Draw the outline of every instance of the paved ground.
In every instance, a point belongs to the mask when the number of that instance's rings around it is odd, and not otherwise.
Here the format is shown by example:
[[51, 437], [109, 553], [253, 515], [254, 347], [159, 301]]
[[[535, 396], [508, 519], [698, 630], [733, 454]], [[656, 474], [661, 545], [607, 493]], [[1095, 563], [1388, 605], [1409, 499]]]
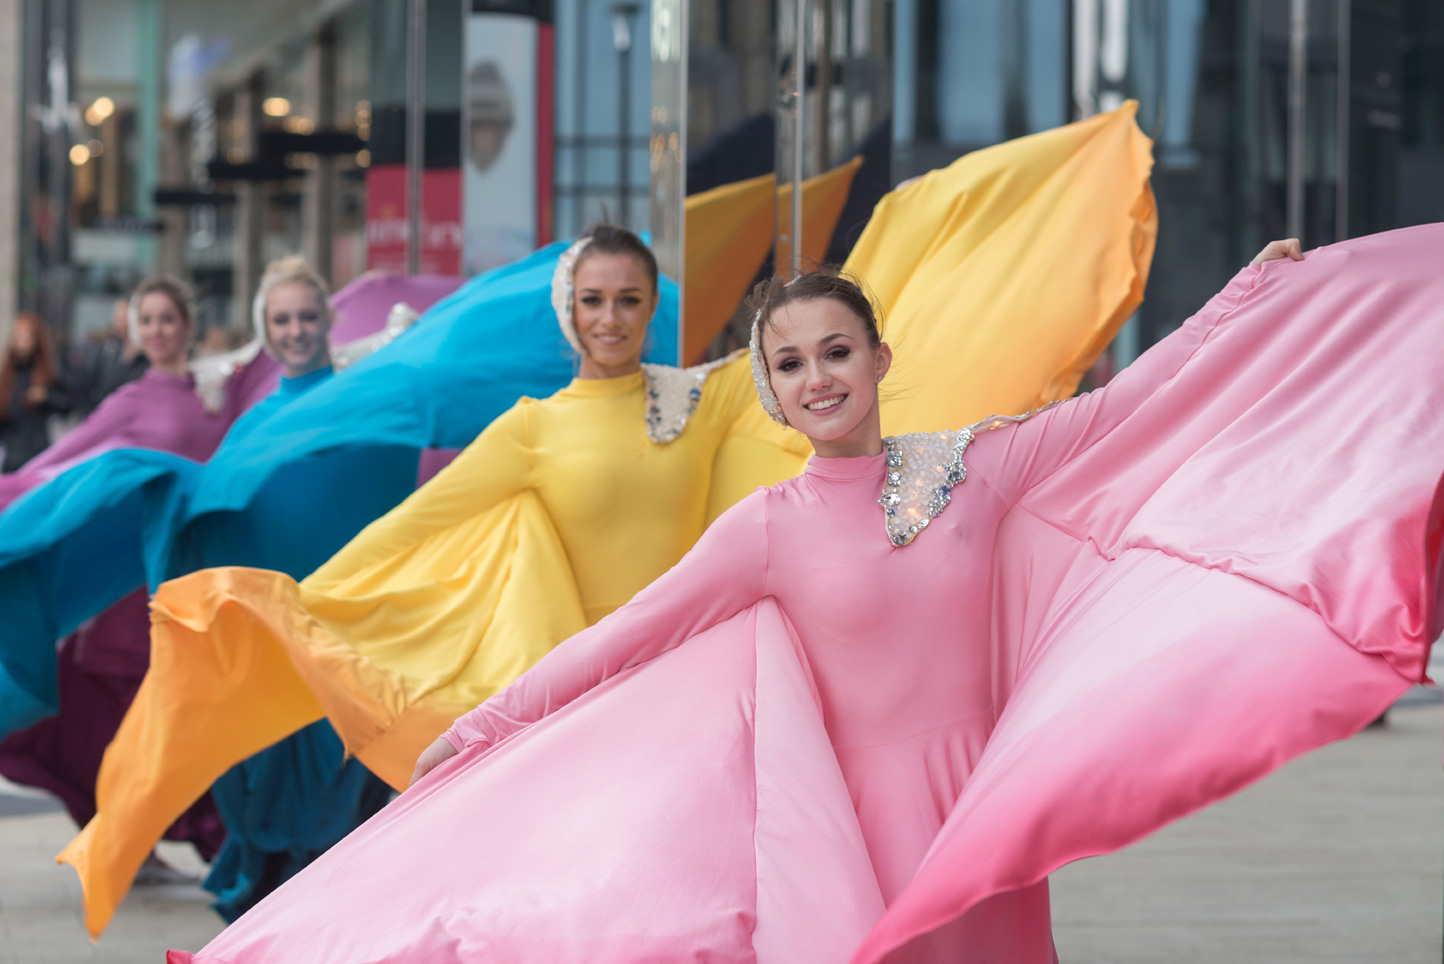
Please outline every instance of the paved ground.
[[[18, 795], [14, 787], [0, 785], [0, 964], [55, 964], [96, 961], [118, 964], [162, 964], [167, 948], [197, 949], [221, 929], [221, 922], [208, 908], [208, 895], [195, 885], [137, 889], [127, 899], [99, 946], [91, 944], [83, 926], [79, 881], [72, 869], [55, 865], [52, 859], [76, 832], [67, 815], [48, 799]], [[174, 865], [199, 872], [204, 867], [188, 845], [162, 844], [162, 855]]]
[[1346, 743], [1332, 745], [1303, 758], [1230, 799], [1175, 824], [1123, 852], [1067, 866], [1052, 878], [1056, 941], [1063, 964], [1137, 964], [1215, 962], [1242, 964], [1364, 964], [1440, 964], [1444, 923], [1444, 768], [1440, 768], [1444, 708], [1435, 703], [1394, 708], [1385, 727], [1371, 728]]
[[[1189, 818], [1123, 853], [1070, 866], [1054, 876], [1055, 932], [1063, 964], [1119, 964], [1217, 962], [1240, 964], [1315, 964], [1371, 962], [1439, 964], [1444, 897], [1444, 773], [1441, 763], [1444, 705], [1428, 703], [1394, 709], [1386, 726], [1309, 756], [1218, 806]], [[79, 888], [73, 872], [50, 862], [74, 831], [66, 817], [48, 802], [0, 785], [0, 964], [56, 964], [83, 961], [160, 964], [166, 947], [198, 948], [221, 928], [198, 887], [134, 890], [98, 947], [89, 943], [81, 925]], [[163, 845], [167, 860], [199, 871], [200, 865], [185, 846]]]

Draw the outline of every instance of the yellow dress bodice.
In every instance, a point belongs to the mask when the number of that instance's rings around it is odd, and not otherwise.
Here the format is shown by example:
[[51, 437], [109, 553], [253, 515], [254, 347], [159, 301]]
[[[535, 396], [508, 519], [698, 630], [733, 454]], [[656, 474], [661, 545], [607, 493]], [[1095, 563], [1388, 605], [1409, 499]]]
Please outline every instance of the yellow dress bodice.
[[371, 525], [304, 584], [317, 589], [346, 580], [433, 541], [437, 553], [425, 553], [425, 570], [434, 575], [455, 570], [459, 560], [442, 558], [475, 546], [475, 538], [452, 539], [455, 528], [526, 492], [534, 493], [560, 542], [587, 624], [600, 619], [678, 561], [715, 516], [757, 486], [795, 475], [811, 450], [805, 439], [770, 423], [759, 409], [745, 358], [724, 364], [709, 376], [685, 430], [669, 443], [654, 443], [647, 433], [648, 386], [641, 372], [609, 379], [578, 379], [546, 400], [524, 398], [490, 425], [451, 465], [387, 516]]

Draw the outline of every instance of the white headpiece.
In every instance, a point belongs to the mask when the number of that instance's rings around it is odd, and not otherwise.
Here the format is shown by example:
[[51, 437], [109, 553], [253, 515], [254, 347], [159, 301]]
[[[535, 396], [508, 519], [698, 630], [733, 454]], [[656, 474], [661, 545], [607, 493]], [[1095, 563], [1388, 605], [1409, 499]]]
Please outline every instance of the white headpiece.
[[770, 374], [761, 347], [762, 313], [760, 309], [755, 315], [752, 323], [749, 346], [752, 371], [754, 382], [760, 402], [766, 413], [775, 421], [786, 426], [787, 422], [770, 382]]
[[575, 268], [582, 252], [592, 240], [589, 235], [578, 239], [559, 257], [552, 281], [552, 303], [561, 331], [569, 343], [580, 355], [584, 350], [576, 330], [573, 312], [573, 296]]

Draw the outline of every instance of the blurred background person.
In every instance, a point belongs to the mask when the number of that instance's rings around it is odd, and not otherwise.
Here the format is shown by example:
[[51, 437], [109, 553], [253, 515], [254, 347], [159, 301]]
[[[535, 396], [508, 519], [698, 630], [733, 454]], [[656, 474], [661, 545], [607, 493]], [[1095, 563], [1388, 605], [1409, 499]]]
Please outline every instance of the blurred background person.
[[[58, 711], [0, 739], [0, 775], [13, 782], [49, 792], [61, 801], [77, 826], [83, 827], [96, 812], [96, 778], [104, 751], [135, 694], [149, 664], [148, 593], [142, 586], [57, 643]], [[157, 277], [141, 282], [128, 303], [127, 333], [149, 363], [142, 377], [112, 393], [95, 411], [38, 459], [0, 486], [0, 507], [78, 463], [110, 449], [138, 447], [168, 452], [200, 463], [213, 453], [234, 417], [230, 412], [214, 413], [205, 409], [188, 366], [196, 326], [190, 288], [175, 279]], [[226, 834], [208, 794], [200, 799], [167, 830], [166, 839], [190, 841], [205, 860], [215, 857]], [[152, 856], [136, 880], [164, 884], [186, 879]]]
[[119, 387], [143, 376], [150, 364], [138, 344], [131, 339], [129, 331], [129, 301], [119, 297], [113, 304], [110, 327], [98, 344], [86, 345], [79, 362], [74, 391], [75, 406], [84, 414], [94, 409], [102, 400]]
[[50, 445], [48, 426], [49, 416], [68, 410], [68, 399], [57, 369], [55, 348], [44, 323], [36, 314], [24, 313], [16, 317], [0, 369], [0, 446], [4, 450], [2, 473], [12, 473]]

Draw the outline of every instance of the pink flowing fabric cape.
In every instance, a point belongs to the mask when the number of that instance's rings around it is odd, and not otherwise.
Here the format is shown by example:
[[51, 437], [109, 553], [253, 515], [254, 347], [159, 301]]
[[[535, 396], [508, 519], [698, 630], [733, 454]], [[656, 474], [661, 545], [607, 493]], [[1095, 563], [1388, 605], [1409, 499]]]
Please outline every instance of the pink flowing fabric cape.
[[[787, 566], [772, 589], [770, 563], [799, 533], [767, 529], [761, 566], [739, 549], [747, 518], [833, 480], [882, 482], [881, 458], [849, 475], [826, 467], [747, 500], [718, 522], [683, 562], [627, 606], [560, 647], [451, 731], [462, 751], [195, 955], [172, 951], [169, 960], [237, 964], [282, 959], [347, 962], [580, 961], [894, 962], [938, 959], [936, 936], [982, 920], [949, 961], [1050, 960], [1044, 878], [1063, 863], [1117, 849], [1261, 777], [1297, 755], [1358, 731], [1422, 676], [1439, 614], [1444, 474], [1444, 225], [1431, 225], [1356, 240], [1243, 271], [1197, 315], [1104, 388], [1020, 424], [978, 434], [947, 508], [911, 547], [891, 548], [874, 505], [879, 552], [903, 554], [891, 567], [929, 563], [921, 588], [951, 577], [954, 596], [940, 600], [898, 594], [877, 612], [854, 611], [870, 577], [892, 577], [869, 549], [850, 559], [826, 551], [865, 511], [858, 491], [837, 489], [834, 528], [819, 527], [812, 575]], [[896, 663], [907, 666], [915, 628], [910, 606], [945, 613], [948, 600], [963, 605], [956, 636], [987, 681], [958, 695], [955, 717], [985, 739], [968, 758], [915, 873], [892, 894], [849, 757], [838, 738], [857, 721], [838, 718], [834, 669], [866, 627], [893, 619]], [[825, 586], [849, 619], [832, 621], [837, 652], [818, 646], [823, 621], [792, 597]], [[1026, 892], [1044, 896], [1013, 917], [986, 912]], [[940, 664], [923, 661], [909, 670], [925, 698]], [[697, 584], [720, 557], [735, 581]], [[918, 712], [901, 687], [893, 693], [898, 718]], [[1011, 941], [1028, 955], [999, 959], [995, 949]], [[891, 680], [877, 663], [878, 693]]]

